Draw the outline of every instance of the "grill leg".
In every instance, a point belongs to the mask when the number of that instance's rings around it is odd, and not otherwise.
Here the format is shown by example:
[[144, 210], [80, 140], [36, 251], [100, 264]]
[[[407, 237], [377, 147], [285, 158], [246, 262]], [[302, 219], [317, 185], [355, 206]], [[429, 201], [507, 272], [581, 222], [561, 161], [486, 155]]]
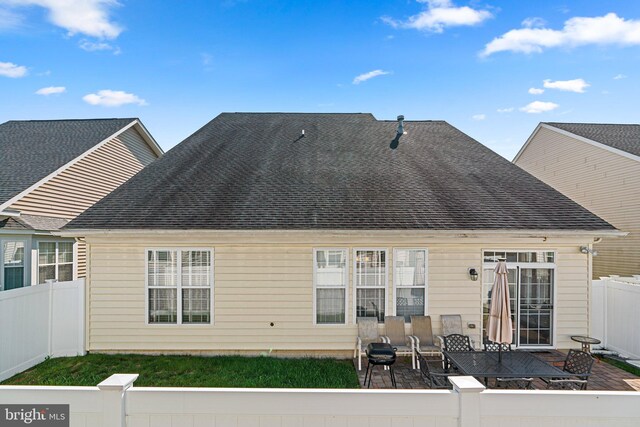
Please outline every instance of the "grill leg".
[[[364, 383], [363, 385], [369, 388], [367, 385], [367, 379], [371, 370], [371, 363], [367, 363], [365, 374]], [[369, 384], [370, 386], [370, 381]]]
[[394, 370], [392, 366], [390, 366], [389, 369], [391, 378], [392, 386], [397, 389], [397, 385], [395, 375]]

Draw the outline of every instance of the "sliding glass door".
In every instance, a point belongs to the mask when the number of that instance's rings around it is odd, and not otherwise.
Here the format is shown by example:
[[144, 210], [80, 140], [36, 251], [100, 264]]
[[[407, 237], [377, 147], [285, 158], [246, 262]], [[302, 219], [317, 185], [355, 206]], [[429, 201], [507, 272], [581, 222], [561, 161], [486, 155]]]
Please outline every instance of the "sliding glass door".
[[508, 279], [510, 294], [510, 302], [514, 331], [513, 344], [519, 347], [550, 347], [554, 345], [553, 334], [555, 262], [555, 253], [548, 251], [485, 251], [483, 269], [483, 336], [485, 340], [492, 286], [494, 281], [494, 269], [498, 259], [506, 259], [508, 270]]

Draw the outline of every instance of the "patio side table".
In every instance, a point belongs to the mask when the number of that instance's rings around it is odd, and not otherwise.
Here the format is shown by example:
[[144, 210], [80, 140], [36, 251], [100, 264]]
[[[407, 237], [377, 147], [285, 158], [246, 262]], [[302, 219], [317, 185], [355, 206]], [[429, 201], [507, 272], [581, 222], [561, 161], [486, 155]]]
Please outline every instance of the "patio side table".
[[587, 352], [585, 353], [591, 354], [591, 345], [596, 345], [601, 343], [601, 341], [595, 338], [586, 336], [571, 336], [570, 338], [574, 341], [580, 343], [581, 343], [582, 351]]

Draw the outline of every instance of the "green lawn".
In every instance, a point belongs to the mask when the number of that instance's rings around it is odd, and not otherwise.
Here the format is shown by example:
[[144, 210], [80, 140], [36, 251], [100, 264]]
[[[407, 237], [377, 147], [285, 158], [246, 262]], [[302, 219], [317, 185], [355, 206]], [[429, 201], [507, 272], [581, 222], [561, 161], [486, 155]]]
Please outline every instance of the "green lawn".
[[640, 377], [640, 368], [620, 360], [615, 359], [608, 357], [597, 356], [599, 359], [603, 361], [635, 375]]
[[133, 385], [138, 386], [173, 387], [221, 387], [312, 388], [359, 388], [359, 383], [352, 361], [329, 359], [287, 359], [271, 357], [250, 357], [230, 356], [210, 357], [176, 356], [112, 355], [90, 354], [86, 356], [50, 359], [1, 383], [3, 385], [57, 385], [94, 386], [114, 373], [140, 373], [139, 379]]

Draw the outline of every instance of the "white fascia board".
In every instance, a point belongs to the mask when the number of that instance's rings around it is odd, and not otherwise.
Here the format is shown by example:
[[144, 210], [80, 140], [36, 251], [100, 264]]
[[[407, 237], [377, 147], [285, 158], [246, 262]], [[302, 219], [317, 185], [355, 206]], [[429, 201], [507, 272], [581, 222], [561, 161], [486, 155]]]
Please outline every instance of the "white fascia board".
[[164, 153], [163, 149], [159, 145], [153, 137], [139, 119], [136, 119], [135, 122], [136, 126], [135, 127], [142, 137], [152, 150], [160, 158]]
[[70, 167], [100, 148], [116, 137], [123, 133], [132, 127], [138, 125], [139, 128], [142, 128], [137, 118], [130, 123], [91, 148], [73, 159], [53, 172], [32, 185], [7, 201], [0, 205], [0, 212], [2, 211], [29, 193], [43, 184], [61, 173]]
[[470, 237], [490, 237], [498, 235], [504, 237], [567, 237], [576, 236], [599, 237], [624, 237], [630, 233], [615, 229], [599, 230], [536, 230], [532, 229], [512, 230], [499, 229], [493, 230], [223, 230], [201, 229], [169, 229], [165, 230], [159, 229], [67, 229], [51, 232], [54, 236], [71, 237], [93, 235], [138, 235], [142, 234], [151, 235], [218, 235], [223, 234], [240, 236], [245, 235], [271, 235], [284, 233], [306, 235], [319, 233], [336, 236], [383, 236], [414, 237], [418, 235], [424, 237], [454, 237], [459, 238]]
[[640, 156], [635, 155], [625, 151], [610, 146], [575, 134], [571, 132], [544, 123], [540, 123], [533, 133], [513, 160], [514, 164], [523, 152], [529, 143], [534, 137], [541, 127], [555, 132], [562, 135], [570, 137], [574, 139], [605, 150], [619, 155], [626, 158], [637, 161], [640, 161]]
[[536, 135], [542, 126], [543, 124], [542, 122], [537, 125], [537, 126], [521, 148], [511, 162], [515, 164], [521, 155], [525, 150], [529, 144], [533, 139]]

